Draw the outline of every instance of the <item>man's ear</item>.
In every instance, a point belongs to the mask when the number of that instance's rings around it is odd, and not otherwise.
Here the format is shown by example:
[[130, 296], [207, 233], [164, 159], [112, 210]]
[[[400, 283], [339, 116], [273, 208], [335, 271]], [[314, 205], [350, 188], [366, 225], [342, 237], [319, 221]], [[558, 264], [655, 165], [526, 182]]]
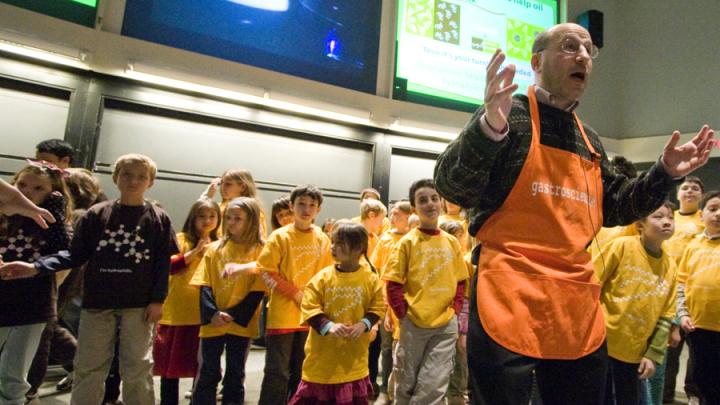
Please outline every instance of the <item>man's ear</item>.
[[541, 69], [541, 59], [542, 57], [540, 52], [533, 54], [531, 58], [531, 66], [533, 71], [537, 73], [540, 73]]

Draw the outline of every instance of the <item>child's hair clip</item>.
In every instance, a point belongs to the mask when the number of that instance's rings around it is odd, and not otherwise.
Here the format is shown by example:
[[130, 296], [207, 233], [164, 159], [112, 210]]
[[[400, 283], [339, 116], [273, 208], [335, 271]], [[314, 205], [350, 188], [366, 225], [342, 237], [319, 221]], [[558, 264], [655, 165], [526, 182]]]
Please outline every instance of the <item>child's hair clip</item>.
[[44, 160], [40, 160], [26, 159], [27, 164], [44, 170], [48, 170], [66, 177], [67, 173], [64, 169], [59, 167], [54, 164]]

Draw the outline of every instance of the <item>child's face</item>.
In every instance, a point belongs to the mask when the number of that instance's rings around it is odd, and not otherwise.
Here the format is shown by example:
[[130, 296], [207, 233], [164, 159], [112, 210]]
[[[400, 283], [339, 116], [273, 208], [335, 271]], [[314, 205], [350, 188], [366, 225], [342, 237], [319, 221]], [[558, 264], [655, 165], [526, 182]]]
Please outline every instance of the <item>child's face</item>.
[[246, 212], [242, 209], [237, 207], [226, 209], [225, 214], [224, 220], [226, 225], [226, 231], [228, 235], [233, 236], [238, 236], [243, 234], [248, 226], [248, 216]]
[[396, 229], [401, 229], [399, 230], [406, 229], [408, 226], [409, 214], [407, 214], [401, 210], [397, 208], [392, 208], [390, 215], [390, 219], [391, 225]]
[[43, 202], [52, 191], [52, 184], [48, 176], [25, 172], [20, 175], [15, 183], [16, 188], [26, 197], [31, 200], [34, 204], [39, 205]]
[[153, 181], [150, 176], [150, 171], [148, 167], [141, 163], [132, 163], [123, 165], [118, 172], [117, 176], [114, 180], [122, 196], [127, 197], [143, 197], [145, 191], [151, 187], [153, 183]]
[[720, 233], [720, 197], [716, 197], [710, 199], [706, 204], [702, 212], [702, 221], [704, 222], [708, 235], [714, 236]]
[[697, 208], [698, 204], [699, 204], [703, 194], [701, 188], [697, 183], [693, 182], [683, 182], [678, 189], [677, 196], [678, 201], [684, 206], [689, 206]]
[[637, 223], [640, 232], [646, 240], [654, 242], [661, 242], [670, 238], [674, 232], [674, 218], [673, 211], [668, 207], [662, 206], [652, 213], [646, 218]]
[[199, 209], [195, 218], [194, 225], [197, 233], [201, 235], [208, 235], [211, 231], [217, 227], [219, 220], [217, 213], [214, 209], [208, 207], [204, 207]]
[[367, 225], [367, 231], [373, 233], [378, 234], [382, 227], [384, 217], [379, 213], [370, 212], [366, 221]]
[[45, 161], [51, 163], [60, 168], [65, 169], [69, 168], [70, 164], [70, 157], [66, 157], [60, 158], [59, 156], [49, 152], [36, 152], [36, 160]]
[[239, 197], [243, 196], [246, 191], [246, 186], [242, 183], [228, 177], [224, 177], [222, 180], [220, 190], [223, 200], [230, 200]]
[[282, 209], [276, 213], [275, 217], [277, 221], [281, 226], [285, 226], [290, 224], [293, 223], [294, 218], [292, 210], [288, 209]]
[[320, 211], [320, 206], [317, 200], [309, 196], [297, 196], [291, 204], [291, 208], [294, 214], [294, 222], [302, 226], [310, 226]]
[[420, 220], [422, 225], [426, 226], [434, 224], [437, 225], [437, 221], [441, 211], [441, 198], [435, 189], [428, 187], [422, 187], [415, 192], [415, 205], [414, 209]]

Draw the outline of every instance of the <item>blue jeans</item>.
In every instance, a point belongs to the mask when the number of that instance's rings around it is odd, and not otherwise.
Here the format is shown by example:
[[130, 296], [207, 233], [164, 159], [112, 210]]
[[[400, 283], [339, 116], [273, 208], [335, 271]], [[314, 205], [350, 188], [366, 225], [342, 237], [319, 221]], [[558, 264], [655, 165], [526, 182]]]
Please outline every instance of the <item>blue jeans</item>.
[[38, 347], [46, 322], [42, 323], [14, 326], [0, 327], [0, 371], [0, 403], [10, 405], [21, 405], [25, 403], [26, 399], [25, 395], [31, 385], [25, 380]]

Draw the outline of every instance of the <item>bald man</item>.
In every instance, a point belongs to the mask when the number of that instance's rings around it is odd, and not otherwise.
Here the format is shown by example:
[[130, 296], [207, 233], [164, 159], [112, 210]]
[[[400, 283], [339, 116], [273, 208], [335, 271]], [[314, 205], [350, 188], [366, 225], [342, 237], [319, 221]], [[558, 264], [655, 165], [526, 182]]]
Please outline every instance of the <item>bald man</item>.
[[516, 66], [509, 64], [501, 70], [506, 55], [498, 49], [487, 67], [485, 104], [438, 159], [434, 175], [439, 192], [448, 200], [471, 210], [469, 230], [482, 243], [474, 285], [467, 341], [473, 398], [476, 403], [526, 405], [530, 398], [534, 373], [545, 404], [598, 404], [603, 403], [608, 362], [604, 319], [599, 303], [600, 290], [586, 248], [601, 226], [627, 225], [655, 210], [682, 177], [704, 164], [708, 160], [713, 132], [705, 125], [690, 142], [678, 147], [679, 133], [675, 130], [655, 165], [634, 181], [613, 173], [596, 131], [580, 121], [574, 112], [587, 86], [598, 51], [585, 28], [575, 24], [559, 24], [538, 35], [533, 46], [531, 63], [535, 80], [526, 95], [511, 96], [518, 87], [513, 81]]

